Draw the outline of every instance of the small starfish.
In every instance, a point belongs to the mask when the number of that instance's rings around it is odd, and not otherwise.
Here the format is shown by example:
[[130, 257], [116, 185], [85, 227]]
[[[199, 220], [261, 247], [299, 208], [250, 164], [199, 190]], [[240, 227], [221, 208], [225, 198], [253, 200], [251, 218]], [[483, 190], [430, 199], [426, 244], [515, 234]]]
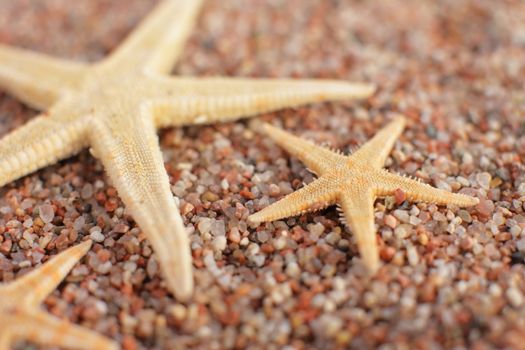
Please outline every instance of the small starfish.
[[283, 218], [321, 209], [337, 203], [341, 205], [345, 220], [355, 236], [357, 244], [365, 265], [372, 274], [379, 268], [379, 257], [374, 225], [374, 202], [376, 197], [392, 195], [398, 190], [402, 190], [409, 200], [431, 202], [442, 205], [451, 204], [463, 207], [472, 206], [478, 203], [478, 199], [467, 195], [451, 193], [390, 172], [382, 168], [396, 140], [401, 133], [406, 123], [404, 117], [399, 116], [379, 132], [369, 141], [349, 157], [315, 145], [268, 124], [263, 125], [265, 132], [279, 145], [284, 148], [292, 155], [300, 159], [310, 169], [320, 177], [316, 180], [297, 191], [285, 197], [277, 202], [250, 216], [249, 220], [254, 223], [277, 220]]
[[43, 345], [89, 350], [91, 349], [112, 350], [120, 348], [115, 342], [94, 332], [53, 316], [41, 310], [39, 306], [48, 295], [58, 286], [73, 267], [89, 250], [91, 246], [91, 241], [85, 241], [59, 254], [43, 265], [13, 282], [6, 284], [0, 284], [0, 350], [8, 350], [15, 341], [25, 339]]
[[201, 0], [164, 0], [159, 5], [116, 51], [100, 63], [90, 65], [71, 62], [35, 53], [0, 45], [0, 86], [30, 105], [48, 111], [0, 140], [0, 186], [76, 153], [86, 147], [91, 147], [92, 153], [101, 160], [127, 208], [147, 236], [155, 251], [168, 287], [179, 299], [187, 299], [193, 292], [191, 253], [185, 228], [171, 192], [169, 179], [164, 166], [156, 132], [157, 128], [227, 121], [287, 107], [327, 100], [338, 100], [368, 97], [375, 89], [370, 85], [331, 81], [271, 79], [196, 78], [167, 76], [177, 58], [196, 18]]

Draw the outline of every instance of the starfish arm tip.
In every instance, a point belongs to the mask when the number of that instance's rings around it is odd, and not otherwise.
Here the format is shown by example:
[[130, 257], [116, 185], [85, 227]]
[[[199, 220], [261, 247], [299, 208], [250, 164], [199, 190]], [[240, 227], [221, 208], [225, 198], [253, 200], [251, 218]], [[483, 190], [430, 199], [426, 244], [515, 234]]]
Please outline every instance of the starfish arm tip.
[[448, 203], [443, 203], [446, 204], [451, 204], [455, 205], [459, 207], [470, 207], [477, 206], [480, 202], [480, 200], [476, 197], [460, 193], [450, 193], [451, 195]]
[[[167, 289], [171, 292], [178, 301], [185, 302], [191, 300], [194, 290], [193, 270], [192, 268], [191, 255], [181, 258], [181, 256], [186, 255], [186, 251], [181, 254], [175, 258], [167, 260], [160, 258], [159, 261]], [[189, 250], [189, 246], [184, 246], [184, 248]], [[173, 253], [177, 255], [177, 252]]]
[[277, 129], [272, 125], [266, 122], [261, 124], [262, 129], [267, 133], [272, 132], [270, 131]]
[[403, 114], [396, 113], [393, 119], [396, 123], [400, 123], [401, 124], [406, 125], [407, 119]]
[[377, 90], [377, 86], [374, 84], [364, 83], [342, 82], [337, 82], [329, 91], [335, 95], [333, 96], [340, 95], [340, 98], [359, 99], [364, 99], [369, 97], [373, 95]]
[[292, 135], [281, 129], [269, 123], [263, 123], [261, 127], [263, 132], [269, 137], [274, 140], [284, 138], [292, 137]]
[[[287, 148], [282, 144], [286, 141], [295, 140], [297, 140], [295, 136], [284, 130], [269, 123], [263, 123], [261, 126], [262, 132], [271, 139], [282, 147], [283, 147]], [[291, 142], [295, 144], [297, 142]]]
[[191, 300], [193, 293], [194, 289], [193, 276], [188, 276], [176, 277], [173, 275], [169, 276], [165, 276], [165, 279], [169, 286], [169, 288], [173, 293], [177, 300], [184, 302]]
[[185, 302], [191, 300], [194, 291], [193, 268], [191, 250], [188, 242], [183, 244], [178, 244], [175, 251], [170, 252], [172, 255], [165, 259], [161, 249], [157, 249], [157, 253], [159, 257], [159, 261], [165, 282], [167, 287], [173, 294], [178, 301]]
[[84, 255], [85, 254], [91, 249], [93, 243], [91, 239], [89, 239], [83, 242], [78, 245]]
[[260, 211], [249, 216], [247, 220], [250, 225], [257, 225], [263, 222], [264, 220], [260, 214]]
[[467, 206], [475, 206], [479, 204], [480, 202], [480, 200], [476, 197], [468, 196], [468, 201]]
[[367, 96], [371, 96], [377, 92], [378, 88], [379, 87], [375, 84], [366, 84], [364, 87], [365, 93]]
[[369, 276], [374, 276], [382, 265], [379, 256], [377, 246], [374, 239], [368, 242], [370, 244], [362, 244], [360, 247], [360, 253], [363, 265], [364, 265]]
[[378, 259], [370, 260], [372, 259], [364, 259], [364, 263], [367, 269], [368, 274], [369, 276], [373, 276], [376, 275], [382, 264], [381, 263]]

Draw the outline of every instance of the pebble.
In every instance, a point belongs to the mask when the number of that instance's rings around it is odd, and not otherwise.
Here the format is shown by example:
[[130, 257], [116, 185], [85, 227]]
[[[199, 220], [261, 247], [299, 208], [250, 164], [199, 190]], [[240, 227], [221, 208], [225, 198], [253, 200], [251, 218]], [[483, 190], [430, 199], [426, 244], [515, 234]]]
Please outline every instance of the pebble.
[[293, 278], [298, 278], [300, 274], [301, 271], [297, 263], [295, 262], [290, 262], [286, 268], [286, 274]]
[[492, 178], [491, 174], [490, 174], [486, 172], [483, 172], [476, 175], [476, 179], [479, 184], [481, 188], [488, 190], [490, 187], [490, 183]]
[[520, 307], [523, 303], [523, 295], [520, 290], [514, 287], [509, 287], [511, 288], [508, 288], [505, 294], [512, 306], [516, 307]]
[[28, 228], [32, 227], [33, 225], [33, 219], [31, 218], [26, 219], [23, 223], [23, 227]]
[[390, 215], [385, 215], [384, 220], [385, 225], [389, 226], [390, 228], [395, 229], [398, 223], [396, 218], [392, 215], [388, 214]]
[[280, 250], [284, 249], [285, 248], [287, 243], [287, 239], [285, 237], [281, 236], [273, 241], [273, 246], [274, 244], [275, 249]]
[[311, 224], [307, 226], [307, 228], [311, 234], [312, 234], [317, 237], [318, 237], [323, 233], [325, 229], [324, 225], [320, 223], [315, 223], [317, 224]]
[[465, 250], [466, 251], [470, 251], [473, 247], [474, 246], [474, 242], [472, 238], [468, 237], [465, 237], [461, 239], [460, 244], [461, 249]]
[[393, 214], [397, 219], [403, 223], [409, 223], [410, 217], [409, 212], [407, 211], [398, 209], [393, 212]]
[[202, 233], [200, 234], [206, 234], [211, 232], [214, 219], [206, 218], [200, 218], [199, 222], [197, 225], [198, 230]]
[[231, 242], [235, 243], [239, 243], [241, 239], [241, 237], [240, 233], [238, 229], [234, 227], [235, 228], [232, 228], [228, 234], [228, 238]]
[[82, 199], [89, 199], [93, 196], [94, 190], [93, 186], [92, 185], [88, 183], [89, 184], [86, 184], [82, 187], [81, 194]]
[[408, 261], [411, 266], [415, 266], [418, 264], [419, 258], [418, 252], [414, 246], [409, 246], [407, 249], [407, 257]]
[[421, 245], [425, 246], [429, 243], [429, 239], [427, 234], [426, 233], [422, 233], [418, 235], [418, 241]]
[[222, 251], [226, 249], [227, 245], [227, 240], [225, 236], [218, 236], [213, 239], [213, 247], [214, 251]]
[[86, 222], [84, 216], [79, 216], [78, 219], [77, 217], [73, 223], [73, 229], [78, 232], [82, 231], [83, 228]]
[[330, 232], [330, 233], [326, 235], [325, 241], [329, 244], [331, 245], [335, 245], [340, 241], [341, 237], [341, 236], [339, 233], [335, 232]]
[[100, 231], [96, 230], [90, 233], [90, 238], [94, 241], [99, 243], [104, 241], [105, 237]]
[[146, 269], [147, 274], [149, 278], [153, 278], [157, 275], [159, 267], [157, 262], [155, 259], [151, 258], [148, 261]]
[[257, 240], [262, 243], [264, 243], [268, 241], [270, 237], [270, 236], [267, 231], [260, 231], [258, 232], [257, 233]]
[[44, 204], [39, 206], [39, 216], [44, 223], [51, 223], [55, 215], [55, 211], [52, 205], [48, 204]]
[[201, 199], [204, 202], [208, 201], [209, 202], [214, 202], [218, 200], [219, 200], [219, 196], [216, 194], [210, 191], [206, 191], [206, 192], [202, 194]]
[[388, 262], [392, 260], [392, 259], [396, 253], [396, 249], [392, 247], [390, 247], [386, 246], [388, 247], [383, 247], [380, 251], [380, 256], [382, 260]]
[[445, 215], [440, 212], [437, 211], [433, 213], [432, 218], [433, 220], [438, 221], [444, 222], [448, 220], [447, 219]]
[[461, 209], [461, 210], [458, 211], [458, 215], [462, 220], [463, 222], [470, 223], [472, 222], [472, 218], [469, 212], [466, 210]]
[[407, 224], [402, 224], [397, 227], [396, 228], [394, 231], [395, 236], [399, 239], [404, 239], [408, 237], [412, 234], [413, 229], [411, 225]]
[[281, 190], [279, 186], [275, 184], [270, 184], [268, 188], [269, 192], [268, 192], [271, 197], [277, 197], [281, 194]]
[[406, 193], [402, 190], [400, 189], [396, 189], [394, 192], [394, 196], [396, 204], [399, 205], [403, 203], [406, 199], [407, 198]]
[[481, 200], [477, 207], [479, 214], [485, 217], [487, 217], [491, 214], [493, 213], [495, 207], [493, 202], [490, 200]]

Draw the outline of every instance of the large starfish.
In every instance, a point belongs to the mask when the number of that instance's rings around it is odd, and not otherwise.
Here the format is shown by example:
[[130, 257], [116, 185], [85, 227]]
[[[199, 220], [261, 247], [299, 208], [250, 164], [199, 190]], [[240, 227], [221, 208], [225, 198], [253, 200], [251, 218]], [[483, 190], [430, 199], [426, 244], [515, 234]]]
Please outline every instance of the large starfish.
[[170, 77], [166, 76], [180, 55], [184, 43], [196, 18], [201, 1], [193, 0], [164, 0], [145, 20], [109, 57], [99, 63], [90, 65], [71, 62], [5, 46], [0, 46], [0, 86], [30, 105], [46, 112], [0, 140], [0, 186], [78, 152], [85, 147], [91, 147], [92, 153], [101, 160], [127, 208], [147, 236], [155, 251], [169, 289], [180, 299], [188, 299], [193, 289], [191, 254], [185, 229], [170, 189], [169, 179], [164, 167], [156, 133], [157, 128], [226, 121], [292, 106], [320, 101], [368, 97], [375, 90], [370, 85], [349, 83], [337, 81], [212, 78]]
[[75, 325], [65, 320], [59, 319], [41, 310], [39, 306], [42, 302], [61, 282], [78, 261], [88, 252], [91, 246], [91, 241], [85, 241], [59, 254], [43, 265], [13, 282], [6, 284], [0, 284], [0, 350], [8, 350], [15, 341], [25, 339], [42, 345], [57, 346], [78, 349], [92, 349], [111, 350], [118, 349], [118, 344], [90, 330]]
[[277, 220], [283, 218], [321, 209], [337, 203], [342, 207], [345, 222], [350, 226], [365, 265], [372, 274], [378, 270], [380, 263], [374, 225], [374, 202], [376, 197], [392, 195], [398, 190], [404, 191], [408, 200], [431, 202], [443, 205], [450, 204], [464, 207], [478, 204], [478, 199], [467, 195], [450, 193], [412, 179], [391, 173], [382, 168], [396, 140], [401, 133], [406, 123], [404, 117], [399, 116], [384, 128], [353, 154], [349, 156], [320, 147], [268, 124], [264, 124], [265, 133], [292, 155], [298, 158], [320, 178], [249, 217], [250, 221], [254, 223]]

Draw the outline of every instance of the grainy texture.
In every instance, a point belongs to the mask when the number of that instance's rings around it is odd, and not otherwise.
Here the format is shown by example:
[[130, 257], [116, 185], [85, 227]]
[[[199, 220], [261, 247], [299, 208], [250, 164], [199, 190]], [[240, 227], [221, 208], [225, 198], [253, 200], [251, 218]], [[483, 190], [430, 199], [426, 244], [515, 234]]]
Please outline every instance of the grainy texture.
[[[375, 82], [380, 92], [363, 104], [336, 103], [284, 111], [262, 117], [296, 135], [346, 151], [370, 139], [386, 122], [389, 111], [407, 115], [409, 122], [386, 162], [386, 169], [415, 176], [439, 188], [454, 191], [461, 187], [482, 200], [476, 208], [467, 210], [408, 203], [401, 193], [374, 204], [381, 259], [386, 263], [371, 280], [353, 258], [359, 256], [354, 239], [339, 221], [336, 208], [272, 223], [254, 230], [246, 225], [246, 217], [314, 179], [303, 164], [244, 123], [176, 128], [162, 133], [161, 146], [173, 193], [178, 197], [185, 224], [194, 228], [191, 237], [196, 279], [195, 302], [184, 304], [176, 303], [162, 286], [158, 266], [145, 236], [126, 213], [101, 164], [86, 152], [7, 185], [1, 192], [0, 278], [7, 282], [48, 256], [88, 235], [98, 242], [88, 254], [86, 263], [74, 269], [62, 287], [45, 300], [44, 306], [52, 313], [120, 341], [124, 348], [282, 348], [285, 343], [297, 348], [338, 348], [369, 349], [384, 345], [383, 349], [520, 348], [525, 342], [525, 232], [524, 138], [525, 6], [522, 1], [462, 0], [430, 0], [324, 1], [312, 0], [266, 1], [207, 1], [175, 73], [199, 76], [207, 74], [255, 77], [320, 77]], [[141, 0], [13, 0], [0, 2], [0, 41], [65, 58], [93, 62], [107, 55], [153, 6], [152, 2]], [[3, 95], [0, 99], [0, 133], [6, 134], [36, 115], [16, 100]]]
[[298, 158], [318, 175], [318, 179], [267, 207], [249, 217], [248, 222], [259, 223], [267, 221], [274, 221], [322, 209], [337, 203], [342, 210], [343, 220], [351, 229], [365, 266], [371, 274], [375, 274], [379, 268], [379, 254], [374, 223], [374, 203], [378, 197], [393, 196], [398, 193], [408, 200], [463, 207], [471, 207], [480, 203], [477, 198], [459, 193], [453, 193], [432, 187], [419, 181], [388, 172], [383, 169], [384, 164], [397, 139], [404, 128], [406, 121], [404, 116], [397, 116], [393, 120], [353, 154], [346, 156], [337, 151], [333, 151], [309, 142], [268, 124], [264, 124], [263, 128], [266, 134], [293, 156]]
[[51, 57], [40, 53], [0, 44], [0, 87], [27, 104], [44, 111], [41, 115], [0, 139], [0, 186], [80, 152], [83, 148], [90, 147], [91, 154], [101, 161], [113, 182], [128, 211], [146, 234], [155, 251], [168, 288], [180, 300], [188, 300], [193, 294], [193, 276], [190, 249], [185, 227], [174, 200], [158, 143], [156, 128], [229, 121], [279, 109], [328, 100], [343, 100], [368, 97], [376, 90], [372, 85], [330, 80], [207, 78], [166, 77], [179, 57], [201, 7], [201, 0], [163, 0], [108, 57], [97, 63], [88, 65]]

